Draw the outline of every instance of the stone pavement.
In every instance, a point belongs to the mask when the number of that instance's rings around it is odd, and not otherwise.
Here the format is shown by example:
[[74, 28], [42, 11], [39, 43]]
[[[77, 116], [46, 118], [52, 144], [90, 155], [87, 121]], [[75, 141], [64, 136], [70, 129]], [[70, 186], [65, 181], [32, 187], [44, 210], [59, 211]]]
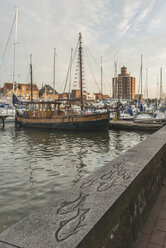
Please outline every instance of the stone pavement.
[[139, 235], [136, 242], [134, 246], [134, 248], [166, 248], [166, 180], [165, 180], [159, 194], [155, 204], [149, 214], [149, 217], [143, 229]]

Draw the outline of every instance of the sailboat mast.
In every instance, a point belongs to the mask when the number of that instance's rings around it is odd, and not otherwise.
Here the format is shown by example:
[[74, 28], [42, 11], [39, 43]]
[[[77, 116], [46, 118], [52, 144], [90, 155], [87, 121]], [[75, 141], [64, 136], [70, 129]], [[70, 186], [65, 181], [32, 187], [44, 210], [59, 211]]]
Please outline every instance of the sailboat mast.
[[160, 103], [162, 99], [162, 68], [160, 68]]
[[55, 62], [56, 52], [56, 48], [54, 48], [54, 58], [53, 71], [53, 88], [55, 91]]
[[33, 101], [33, 91], [32, 87], [33, 83], [33, 79], [32, 66], [32, 54], [30, 54], [30, 83], [31, 81], [30, 85], [31, 91], [31, 95], [30, 100]]
[[15, 19], [15, 26], [14, 41], [14, 49], [13, 64], [13, 95], [14, 93], [15, 87], [14, 83], [15, 85], [15, 64], [16, 50], [17, 35], [17, 26], [18, 12], [18, 8], [16, 8]]
[[79, 35], [79, 60], [80, 74], [80, 86], [81, 100], [81, 110], [83, 110], [83, 87], [82, 72], [82, 37], [80, 32]]
[[158, 101], [158, 87], [159, 83], [158, 76], [157, 74], [157, 92], [156, 103], [156, 107], [157, 109]]
[[102, 78], [103, 74], [102, 76], [103, 72], [102, 67], [102, 55], [101, 58], [101, 97], [102, 99], [103, 89], [103, 83], [102, 80], [103, 82]]
[[141, 81], [141, 100], [142, 98], [142, 61], [143, 55], [141, 53], [141, 70], [140, 75], [141, 79], [140, 77]]
[[71, 89], [71, 74], [72, 66], [73, 52], [73, 48], [71, 48], [71, 52], [70, 63], [70, 69], [69, 73], [70, 71], [69, 80], [69, 97], [70, 99], [70, 95], [71, 91], [70, 93]]
[[145, 92], [145, 96], [143, 97], [145, 97], [148, 103], [148, 68], [146, 68], [146, 79]]

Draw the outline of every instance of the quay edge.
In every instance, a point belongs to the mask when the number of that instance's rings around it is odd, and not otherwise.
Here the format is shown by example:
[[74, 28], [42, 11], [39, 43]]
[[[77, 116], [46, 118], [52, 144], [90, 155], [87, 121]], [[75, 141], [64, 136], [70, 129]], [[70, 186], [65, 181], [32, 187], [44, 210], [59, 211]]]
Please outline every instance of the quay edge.
[[27, 217], [23, 219], [0, 234], [0, 248], [10, 247], [31, 248], [65, 248], [120, 248], [131, 247], [147, 218], [150, 210], [154, 203], [166, 174], [166, 127], [164, 127], [137, 145], [121, 155], [112, 161], [68, 190], [61, 193], [59, 197], [51, 200], [47, 205], [39, 210], [33, 212]]

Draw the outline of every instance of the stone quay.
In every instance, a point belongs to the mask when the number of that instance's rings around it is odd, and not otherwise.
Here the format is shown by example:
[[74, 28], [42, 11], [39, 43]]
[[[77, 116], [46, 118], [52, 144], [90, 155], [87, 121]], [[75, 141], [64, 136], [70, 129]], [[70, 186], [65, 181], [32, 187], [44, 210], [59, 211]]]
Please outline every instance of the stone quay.
[[153, 207], [166, 175], [166, 126], [165, 126], [137, 145], [96, 171], [86, 178], [78, 183], [68, 190], [61, 193], [59, 197], [51, 200], [46, 206], [32, 213], [0, 234], [0, 248], [8, 248], [12, 247], [25, 248], [121, 248], [129, 248], [133, 246], [149, 215], [149, 211]]

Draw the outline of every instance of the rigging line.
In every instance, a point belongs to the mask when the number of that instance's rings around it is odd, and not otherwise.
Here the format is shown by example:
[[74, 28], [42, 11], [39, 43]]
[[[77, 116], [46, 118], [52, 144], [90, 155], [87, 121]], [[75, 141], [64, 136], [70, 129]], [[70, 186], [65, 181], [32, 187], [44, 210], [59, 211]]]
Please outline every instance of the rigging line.
[[67, 84], [69, 74], [70, 68], [70, 64], [69, 64], [68, 68], [65, 82], [64, 91], [65, 92]]
[[29, 64], [29, 54], [26, 46], [24, 37], [23, 33], [22, 29], [23, 31], [22, 26], [22, 22], [21, 15], [19, 15], [20, 21], [20, 28], [23, 42], [24, 52], [25, 50], [25, 55], [27, 60], [27, 64]]
[[[7, 65], [9, 61], [9, 59], [11, 56], [11, 47], [10, 45], [8, 51], [9, 51], [6, 57], [6, 63], [4, 65], [4, 69], [5, 75], [6, 75], [8, 76], [4, 79], [10, 82], [10, 78], [8, 73], [9, 69], [11, 72], [10, 72], [12, 75], [12, 68], [8, 69], [10, 68], [7, 68]], [[2, 70], [1, 73], [1, 75], [3, 78], [2, 74]]]
[[[97, 62], [95, 58], [92, 53], [88, 47], [88, 46], [85, 45], [89, 53], [97, 66], [100, 71], [100, 66]], [[108, 81], [108, 77], [107, 79], [105, 75], [103, 72], [103, 77], [108, 85], [109, 83], [110, 85], [109, 79]]]
[[141, 80], [141, 68], [140, 68], [139, 81], [138, 92], [137, 101], [138, 103], [139, 97], [140, 88]]
[[94, 73], [89, 62], [89, 58], [88, 58], [86, 49], [84, 49], [84, 55], [86, 56], [84, 56], [87, 62], [87, 63], [89, 66], [91, 72], [94, 80], [98, 89], [99, 91], [99, 89], [96, 78], [95, 77]]
[[93, 59], [98, 68], [100, 69], [100, 67], [93, 55], [92, 53], [86, 44], [84, 45]]
[[0, 51], [2, 55], [3, 53], [3, 51], [1, 43], [0, 44]]
[[92, 74], [92, 76], [96, 85], [98, 90], [100, 90], [98, 86], [98, 84], [93, 71], [89, 61], [89, 59], [86, 53], [86, 50], [84, 50], [85, 60], [86, 58], [87, 63]]
[[76, 53], [78, 49], [78, 47], [79, 41], [78, 41], [76, 46], [72, 60], [71, 59], [68, 67], [65, 83], [64, 89], [64, 93], [65, 92], [67, 84], [69, 74], [70, 68], [71, 68], [76, 55]]
[[[14, 17], [14, 18], [11, 29], [9, 35], [8, 39], [7, 40], [7, 41], [4, 52], [2, 58], [2, 62], [3, 62], [6, 52], [9, 42], [10, 38], [14, 25], [16, 17], [16, 13]], [[0, 65], [0, 67], [1, 67], [1, 66]]]

